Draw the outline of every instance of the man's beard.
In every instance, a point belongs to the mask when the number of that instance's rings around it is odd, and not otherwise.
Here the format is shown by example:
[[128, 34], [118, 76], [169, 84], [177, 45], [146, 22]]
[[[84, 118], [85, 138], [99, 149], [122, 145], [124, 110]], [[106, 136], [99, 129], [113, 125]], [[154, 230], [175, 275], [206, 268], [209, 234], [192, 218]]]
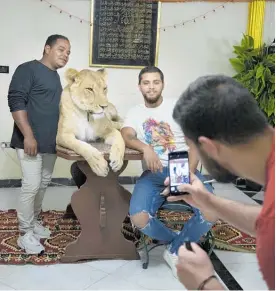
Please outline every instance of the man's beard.
[[219, 164], [213, 159], [207, 156], [203, 151], [199, 149], [200, 157], [203, 165], [211, 176], [218, 182], [225, 183], [230, 183], [237, 179], [238, 177], [223, 167]]
[[160, 98], [161, 98], [161, 94], [158, 95], [154, 98], [149, 98], [145, 95], [147, 94], [143, 94], [143, 96], [145, 100], [148, 104], [153, 104], [157, 103]]

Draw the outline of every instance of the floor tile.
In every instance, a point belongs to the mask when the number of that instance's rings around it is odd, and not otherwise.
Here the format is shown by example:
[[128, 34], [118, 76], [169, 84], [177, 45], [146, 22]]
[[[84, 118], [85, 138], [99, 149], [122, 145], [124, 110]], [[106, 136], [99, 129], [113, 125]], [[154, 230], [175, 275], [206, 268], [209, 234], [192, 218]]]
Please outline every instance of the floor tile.
[[240, 190], [236, 188], [233, 184], [225, 184], [219, 183], [215, 183], [213, 184], [214, 188], [214, 192], [217, 196], [229, 199], [240, 202], [249, 204], [256, 205], [257, 203], [245, 194]]
[[210, 257], [211, 260], [215, 271], [218, 276], [221, 280], [227, 287], [226, 289], [233, 290], [242, 290], [242, 288], [238, 283], [234, 277], [228, 270], [225, 266], [219, 259], [216, 255], [215, 252], [213, 252]]
[[183, 286], [172, 274], [171, 270], [168, 265], [164, 262], [159, 261], [151, 259], [147, 270], [143, 269], [140, 262], [140, 266], [137, 262], [131, 262], [123, 266], [115, 271], [113, 275], [117, 277], [128, 281], [129, 282], [137, 282], [143, 287], [147, 289], [170, 290], [179, 290], [179, 289], [183, 290]]
[[257, 195], [252, 196], [252, 199], [255, 199], [259, 200], [264, 201], [264, 191], [261, 191], [256, 194]]
[[80, 290], [84, 289], [103, 278], [107, 276], [107, 274], [101, 271], [97, 270], [90, 266], [82, 264], [56, 264], [58, 265], [44, 266], [21, 266], [20, 270], [13, 273], [2, 281], [4, 283], [16, 289], [25, 289], [23, 290], [32, 289], [42, 290], [51, 289], [57, 290], [55, 289], [69, 290], [76, 289]]
[[130, 276], [134, 274], [141, 273], [143, 270], [141, 261], [137, 260], [133, 260], [135, 261], [130, 261], [125, 264], [114, 271], [115, 272], [111, 273], [119, 279], [126, 279]]
[[117, 278], [116, 276], [112, 275], [108, 275], [108, 276], [104, 278], [92, 285], [87, 288], [87, 290], [144, 290], [146, 289], [133, 282], [130, 282], [123, 279]]
[[225, 264], [226, 267], [229, 271], [232, 274], [243, 289], [244, 290], [268, 290], [267, 286], [262, 277], [261, 272], [260, 274], [258, 263], [243, 263], [241, 264]]
[[96, 260], [86, 263], [86, 264], [93, 267], [94, 268], [102, 271], [109, 274], [113, 273], [114, 271], [128, 262], [130, 261], [122, 260]]
[[1, 281], [0, 284], [0, 290], [16, 290], [12, 288], [11, 287], [6, 285], [7, 284], [3, 284]]
[[10, 265], [0, 265], [0, 280], [2, 280], [6, 278], [11, 275], [11, 274], [16, 272], [20, 270], [21, 267], [22, 269], [22, 266]]
[[220, 260], [225, 264], [234, 264], [251, 263], [255, 263], [258, 261], [257, 258], [256, 253], [249, 253], [235, 252], [229, 251], [215, 250], [215, 253]]

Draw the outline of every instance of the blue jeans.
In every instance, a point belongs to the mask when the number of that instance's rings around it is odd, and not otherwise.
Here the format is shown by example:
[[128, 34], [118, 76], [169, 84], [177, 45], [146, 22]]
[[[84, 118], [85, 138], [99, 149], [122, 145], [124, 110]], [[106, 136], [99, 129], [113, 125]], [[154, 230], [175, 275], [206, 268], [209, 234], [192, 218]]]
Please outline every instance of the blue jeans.
[[[140, 229], [141, 232], [154, 239], [167, 242], [170, 246], [170, 251], [173, 253], [177, 253], [179, 248], [185, 241], [198, 242], [202, 236], [210, 230], [213, 224], [204, 219], [198, 208], [191, 207], [194, 214], [186, 223], [184, 227], [180, 233], [176, 233], [166, 226], [159, 220], [157, 219], [156, 214], [161, 205], [165, 202], [166, 198], [159, 194], [165, 189], [164, 182], [168, 174], [168, 168], [164, 166], [163, 172], [153, 173], [149, 171], [145, 171], [138, 180], [135, 186], [130, 203], [130, 211], [129, 209], [130, 216], [141, 213], [147, 213], [149, 216], [149, 220], [146, 226]], [[213, 189], [211, 185], [205, 184], [206, 189], [212, 193], [213, 193]], [[197, 170], [196, 175], [202, 182], [204, 178]]]

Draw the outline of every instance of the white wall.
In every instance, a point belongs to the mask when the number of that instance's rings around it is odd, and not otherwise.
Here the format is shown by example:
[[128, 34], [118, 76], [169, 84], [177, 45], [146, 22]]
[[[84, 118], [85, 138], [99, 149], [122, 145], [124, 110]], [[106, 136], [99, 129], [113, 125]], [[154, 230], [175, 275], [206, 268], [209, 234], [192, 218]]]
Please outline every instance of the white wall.
[[[172, 28], [160, 32], [159, 67], [164, 71], [166, 85], [164, 96], [172, 96], [177, 97], [184, 90], [188, 83], [203, 74], [222, 73], [232, 75], [233, 72], [228, 60], [232, 54], [232, 46], [241, 40], [242, 33], [246, 31], [248, 3], [244, 3], [226, 4], [224, 9], [220, 9], [203, 19], [176, 29]], [[0, 65], [10, 65], [10, 74], [0, 74], [0, 122], [1, 126], [0, 141], [9, 141], [11, 136], [13, 122], [7, 104], [7, 95], [9, 83], [15, 68], [21, 63], [33, 59], [40, 58], [46, 38], [51, 34], [57, 33], [65, 35], [71, 40], [72, 52], [70, 60], [67, 66], [80, 69], [88, 67], [90, 27], [87, 23], [80, 24], [77, 20], [71, 19], [67, 16], [54, 9], [50, 9], [46, 3], [39, 0], [1, 0], [0, 5]], [[132, 69], [108, 69], [109, 77], [108, 81], [110, 101], [116, 105], [120, 113], [123, 117], [131, 106], [141, 101], [141, 97], [137, 89], [137, 77], [140, 70]], [[198, 3], [166, 3], [162, 5], [161, 26], [171, 25], [197, 16], [217, 6], [221, 3]], [[17, 164], [17, 160], [13, 150], [6, 150], [5, 153], [0, 151], [0, 179], [15, 178], [20, 178], [20, 170]], [[90, 0], [51, 0], [52, 3], [71, 13], [84, 19], [90, 20]], [[54, 173], [54, 177], [69, 177], [69, 162], [58, 159]], [[266, 16], [265, 38], [274, 38], [274, 14], [270, 12]], [[123, 175], [138, 175], [141, 171], [140, 162], [131, 162]], [[64, 68], [59, 72], [63, 81]]]
[[264, 28], [264, 32], [263, 37], [264, 41], [268, 44], [272, 42], [274, 40], [275, 36], [275, 2], [266, 2], [265, 13]]

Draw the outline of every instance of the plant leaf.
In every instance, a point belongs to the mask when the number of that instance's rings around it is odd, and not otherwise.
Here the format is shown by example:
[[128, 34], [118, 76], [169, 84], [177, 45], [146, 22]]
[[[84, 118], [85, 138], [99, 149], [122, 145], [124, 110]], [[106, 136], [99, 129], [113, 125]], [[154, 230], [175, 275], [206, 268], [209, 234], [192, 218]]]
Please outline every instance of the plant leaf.
[[270, 88], [268, 89], [268, 93], [273, 94], [274, 96], [275, 90], [275, 84], [272, 84]]
[[261, 78], [264, 73], [264, 68], [262, 64], [258, 67], [256, 74], [256, 78], [258, 79]]
[[251, 57], [256, 57], [260, 54], [259, 49], [255, 49], [246, 53]]
[[267, 105], [266, 107], [267, 99], [266, 98], [266, 94], [264, 94], [259, 100], [259, 105], [262, 110], [267, 114], [266, 109]]
[[274, 113], [275, 109], [275, 100], [274, 98], [270, 98], [267, 103], [266, 114], [267, 112], [268, 117], [269, 117]]
[[247, 35], [248, 40], [247, 38], [247, 40], [250, 48], [253, 48], [254, 46], [254, 41], [253, 37], [252, 37], [249, 35]]
[[241, 42], [241, 46], [245, 48], [245, 49], [249, 49], [254, 47], [254, 39], [252, 37], [248, 35], [244, 35], [244, 36]]
[[243, 35], [240, 46], [232, 46], [237, 57], [229, 60], [236, 73], [236, 74], [233, 78], [236, 80], [249, 90], [257, 101], [260, 108], [266, 115], [270, 124], [275, 127], [275, 57], [275, 53], [268, 49], [268, 46], [264, 43], [260, 48], [254, 49], [254, 39], [248, 35]]
[[271, 77], [271, 72], [269, 68], [264, 68], [264, 79], [267, 81], [269, 81]]
[[244, 54], [245, 50], [243, 47], [239, 46], [233, 46], [234, 48], [234, 53], [238, 54], [236, 55], [240, 55]]
[[258, 95], [260, 84], [258, 79], [256, 79], [252, 87], [252, 92], [254, 95], [257, 100], [259, 97]]
[[231, 60], [230, 58], [230, 62], [233, 68], [239, 73], [243, 71], [244, 71], [245, 67], [244, 62], [240, 59], [236, 58], [232, 58]]

